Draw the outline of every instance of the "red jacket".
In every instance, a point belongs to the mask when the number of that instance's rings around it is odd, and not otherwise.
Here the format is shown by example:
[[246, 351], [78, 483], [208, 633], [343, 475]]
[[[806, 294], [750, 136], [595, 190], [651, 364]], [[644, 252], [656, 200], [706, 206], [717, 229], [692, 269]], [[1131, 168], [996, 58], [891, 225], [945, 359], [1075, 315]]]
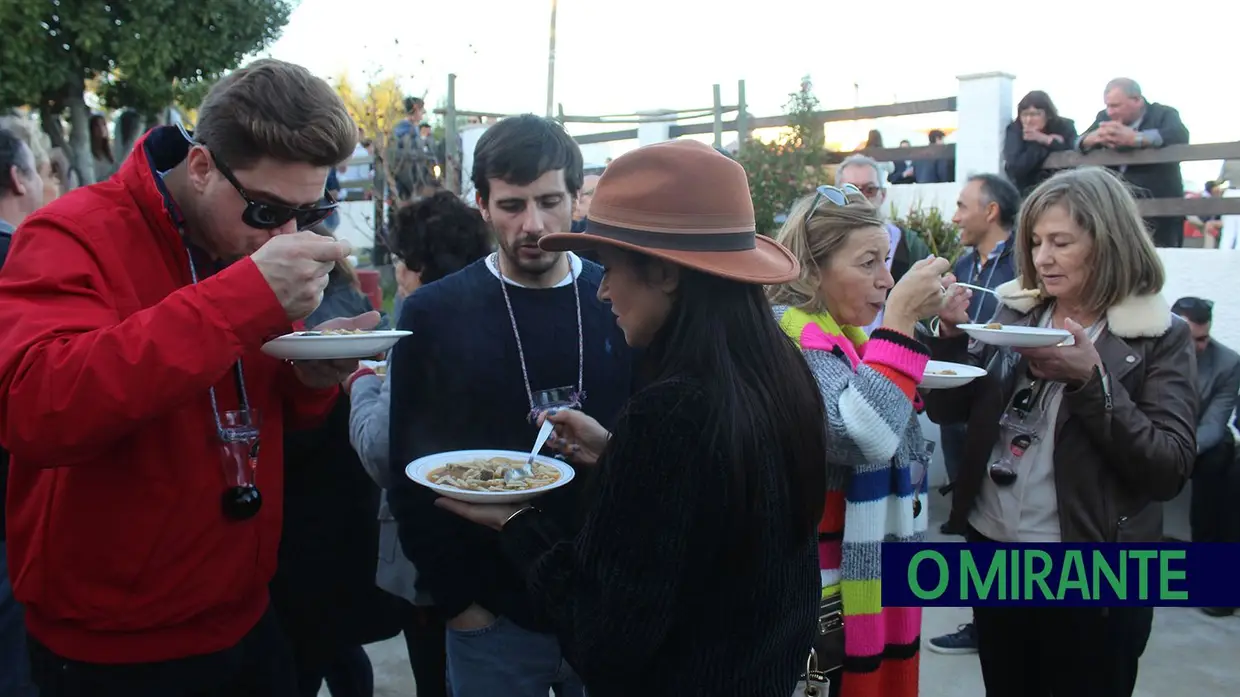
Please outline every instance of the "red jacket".
[[[192, 286], [185, 247], [168, 213], [149, 158], [163, 171], [183, 158], [186, 147], [179, 135], [160, 128], [140, 141], [115, 178], [59, 198], [22, 222], [0, 279], [0, 440], [12, 453], [7, 505], [9, 570], [16, 598], [25, 604], [28, 630], [52, 651], [70, 659], [101, 663], [151, 662], [218, 651], [237, 644], [268, 608], [268, 585], [276, 566], [283, 507], [282, 444], [286, 423], [311, 426], [333, 406], [339, 390], [317, 391], [302, 386], [288, 366], [259, 352], [264, 339], [290, 331], [290, 321], [254, 263], [246, 258]], [[220, 498], [225, 488], [220, 446], [208, 393], [214, 385], [221, 411], [239, 408], [232, 365], [242, 358], [248, 396], [262, 416], [257, 484], [265, 502], [256, 517], [239, 522], [224, 518]]]

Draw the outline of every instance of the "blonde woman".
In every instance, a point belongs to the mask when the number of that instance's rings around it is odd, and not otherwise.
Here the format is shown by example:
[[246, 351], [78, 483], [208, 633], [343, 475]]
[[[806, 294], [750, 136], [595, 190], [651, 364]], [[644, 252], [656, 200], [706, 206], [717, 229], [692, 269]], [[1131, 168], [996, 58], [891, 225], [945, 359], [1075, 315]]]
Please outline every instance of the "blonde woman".
[[[895, 284], [885, 262], [890, 252], [890, 238], [877, 213], [855, 186], [824, 187], [795, 206], [778, 238], [800, 261], [801, 276], [789, 284], [771, 287], [769, 294], [782, 329], [800, 345], [824, 401], [828, 431], [826, 508], [819, 529], [819, 553], [824, 608], [843, 601], [843, 653], [820, 649], [820, 669], [832, 671], [832, 693], [861, 696], [912, 697], [918, 693], [918, 654], [921, 616], [919, 609], [883, 608], [880, 603], [881, 542], [922, 540], [928, 519], [921, 502], [929, 456], [915, 413], [916, 392], [930, 351], [913, 337], [917, 321], [937, 313], [945, 297], [941, 277], [949, 268], [948, 260], [932, 257], [918, 262]], [[882, 310], [883, 322], [868, 338], [862, 328], [872, 323]]]
[[[1002, 324], [1061, 328], [1073, 333], [1072, 344], [1040, 349], [1006, 349], [970, 343], [955, 325], [969, 321], [956, 305], [941, 313], [934, 338], [929, 340], [934, 358], [985, 366], [989, 375], [961, 388], [930, 392], [926, 398], [931, 418], [939, 423], [968, 423], [968, 433], [953, 498], [952, 521], [967, 526], [967, 538], [976, 542], [1159, 542], [1162, 538], [1161, 502], [1174, 498], [1187, 482], [1196, 454], [1197, 403], [1194, 350], [1188, 325], [1174, 317], [1161, 294], [1165, 272], [1131, 195], [1118, 176], [1097, 167], [1060, 172], [1036, 188], [1023, 205], [1016, 234], [1018, 279], [997, 288], [1003, 304], [994, 320]], [[1127, 697], [1133, 693], [1139, 661], [1150, 634], [1153, 610], [1147, 607], [1035, 609], [979, 607], [974, 610], [981, 666], [988, 694]]]

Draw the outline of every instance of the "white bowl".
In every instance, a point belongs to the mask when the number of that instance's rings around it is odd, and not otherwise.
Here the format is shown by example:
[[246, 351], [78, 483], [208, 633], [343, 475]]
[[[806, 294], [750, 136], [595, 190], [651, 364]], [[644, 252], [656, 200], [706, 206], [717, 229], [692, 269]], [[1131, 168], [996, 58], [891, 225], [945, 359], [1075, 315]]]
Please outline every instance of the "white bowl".
[[541, 455], [536, 456], [535, 462], [554, 467], [560, 471], [560, 478], [554, 483], [534, 489], [511, 491], [470, 491], [431, 482], [428, 478], [429, 473], [445, 465], [492, 458], [506, 458], [523, 462], [529, 456], [528, 452], [501, 450], [460, 450], [428, 455], [411, 462], [405, 469], [406, 476], [414, 482], [431, 489], [444, 497], [471, 503], [516, 503], [530, 500], [569, 483], [576, 474], [570, 465], [554, 458]]
[[[975, 366], [933, 360], [927, 362], [924, 375], [919, 387], [925, 389], [948, 389], [962, 386], [986, 374], [985, 370]], [[942, 371], [952, 371], [956, 374], [949, 375], [942, 374]]]
[[356, 359], [373, 357], [383, 353], [395, 345], [402, 338], [412, 333], [402, 330], [379, 330], [356, 334], [318, 334], [312, 331], [294, 332], [269, 341], [262, 348], [263, 352], [279, 359], [294, 360]]
[[1004, 325], [1001, 329], [987, 328], [985, 324], [961, 324], [958, 328], [964, 331], [972, 338], [989, 345], [1022, 348], [1036, 348], [1054, 346], [1067, 342], [1071, 344], [1072, 333], [1061, 329]]

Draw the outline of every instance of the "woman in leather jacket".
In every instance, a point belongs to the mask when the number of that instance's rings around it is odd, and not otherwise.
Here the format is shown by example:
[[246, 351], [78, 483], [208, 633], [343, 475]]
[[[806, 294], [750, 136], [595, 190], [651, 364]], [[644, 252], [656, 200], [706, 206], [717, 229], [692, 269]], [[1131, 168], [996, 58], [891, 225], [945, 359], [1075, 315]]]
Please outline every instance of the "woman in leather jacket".
[[[951, 522], [964, 525], [971, 542], [1159, 542], [1162, 538], [1162, 503], [1179, 494], [1190, 475], [1196, 451], [1197, 404], [1194, 351], [1188, 326], [1173, 315], [1161, 294], [1165, 273], [1132, 197], [1118, 176], [1098, 167], [1061, 172], [1037, 187], [1023, 205], [1016, 234], [1018, 279], [997, 288], [1002, 305], [994, 321], [1004, 325], [1052, 327], [1072, 332], [1071, 345], [1016, 350], [971, 342], [956, 325], [968, 322], [960, 300], [953, 300], [940, 315], [927, 342], [935, 359], [984, 366], [988, 374], [959, 389], [928, 392], [925, 399], [930, 418], [938, 423], [968, 423], [968, 434], [953, 499]], [[1153, 608], [974, 608], [983, 677], [990, 695], [1130, 697], [1151, 628]]]

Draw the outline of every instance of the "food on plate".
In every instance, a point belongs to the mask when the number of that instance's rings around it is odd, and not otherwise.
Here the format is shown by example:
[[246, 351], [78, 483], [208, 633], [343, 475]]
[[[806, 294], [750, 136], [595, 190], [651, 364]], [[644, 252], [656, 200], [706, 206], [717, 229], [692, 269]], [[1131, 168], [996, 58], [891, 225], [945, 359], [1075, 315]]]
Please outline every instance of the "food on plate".
[[934, 370], [926, 371], [928, 374], [946, 376], [953, 376], [958, 374], [955, 370], [949, 369], [942, 369], [940, 370]]
[[553, 484], [559, 480], [561, 475], [557, 468], [536, 461], [532, 466], [533, 476], [513, 481], [505, 481], [504, 474], [506, 470], [523, 468], [524, 462], [508, 458], [488, 458], [446, 465], [435, 469], [427, 474], [427, 479], [432, 483], [451, 487], [467, 491], [516, 491], [540, 488]]
[[298, 336], [329, 336], [352, 335], [361, 335], [373, 333], [373, 330], [343, 329], [328, 329], [324, 330], [312, 330], [299, 332]]
[[1000, 323], [996, 322], [990, 322], [985, 325], [984, 328], [990, 330], [1002, 330], [1004, 326]]

